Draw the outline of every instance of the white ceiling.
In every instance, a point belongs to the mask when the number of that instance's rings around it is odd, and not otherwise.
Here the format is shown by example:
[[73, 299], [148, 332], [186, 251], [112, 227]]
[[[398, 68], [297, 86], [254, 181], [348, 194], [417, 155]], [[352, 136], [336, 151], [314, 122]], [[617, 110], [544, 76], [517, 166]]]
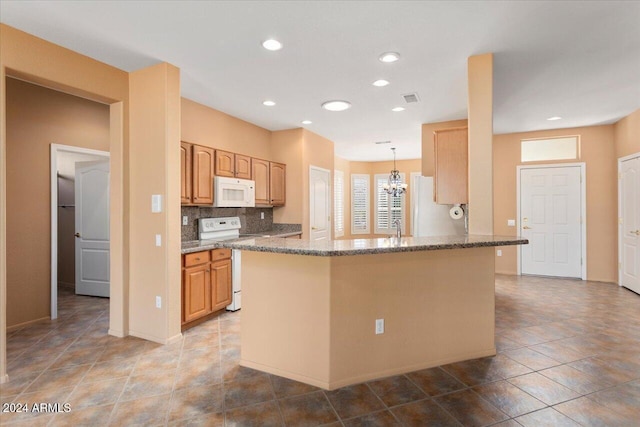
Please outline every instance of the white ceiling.
[[[133, 71], [165, 60], [181, 69], [182, 96], [271, 130], [304, 127], [335, 142], [337, 156], [353, 160], [390, 160], [389, 145], [373, 145], [375, 141], [391, 140], [399, 159], [420, 158], [421, 124], [467, 117], [466, 65], [468, 56], [494, 52], [494, 133], [504, 133], [613, 123], [640, 107], [640, 2], [579, 1], [233, 1], [0, 1], [0, 21], [127, 71]], [[320, 109], [321, 102], [334, 99], [348, 99], [354, 106], [341, 114]], [[270, 52], [262, 48], [261, 41], [274, 36], [284, 44], [282, 51]], [[401, 61], [383, 65], [377, 57], [386, 50], [400, 52]], [[405, 106], [402, 94], [417, 92], [422, 102]], [[373, 87], [371, 83], [383, 77], [392, 83], [384, 88]], [[278, 105], [266, 108], [261, 101], [273, 99]], [[391, 108], [402, 104], [407, 110], [392, 113]], [[545, 118], [558, 115], [564, 119], [552, 123]], [[312, 125], [301, 125], [303, 119], [313, 120]]]

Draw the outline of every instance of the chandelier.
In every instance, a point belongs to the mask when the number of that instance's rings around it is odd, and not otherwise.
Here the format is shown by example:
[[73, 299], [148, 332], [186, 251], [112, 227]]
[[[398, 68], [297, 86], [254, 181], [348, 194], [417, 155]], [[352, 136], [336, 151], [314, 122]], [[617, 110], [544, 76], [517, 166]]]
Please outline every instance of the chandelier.
[[402, 179], [399, 172], [396, 168], [396, 159], [395, 148], [390, 148], [393, 152], [394, 162], [393, 169], [390, 173], [388, 181], [386, 184], [383, 184], [383, 190], [387, 193], [394, 197], [398, 197], [406, 193], [407, 184], [402, 182]]

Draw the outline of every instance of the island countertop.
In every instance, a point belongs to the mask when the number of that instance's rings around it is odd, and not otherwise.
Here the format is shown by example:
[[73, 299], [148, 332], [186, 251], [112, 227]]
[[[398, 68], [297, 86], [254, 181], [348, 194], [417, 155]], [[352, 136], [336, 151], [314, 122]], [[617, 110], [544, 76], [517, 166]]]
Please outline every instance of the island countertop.
[[372, 239], [328, 240], [313, 241], [276, 238], [252, 238], [235, 241], [220, 242], [218, 247], [223, 247], [242, 250], [300, 255], [323, 256], [341, 256], [423, 251], [516, 245], [529, 244], [528, 240], [520, 237], [510, 236], [484, 235], [467, 235], [461, 236], [407, 237], [402, 237], [399, 242], [396, 237], [388, 237]]

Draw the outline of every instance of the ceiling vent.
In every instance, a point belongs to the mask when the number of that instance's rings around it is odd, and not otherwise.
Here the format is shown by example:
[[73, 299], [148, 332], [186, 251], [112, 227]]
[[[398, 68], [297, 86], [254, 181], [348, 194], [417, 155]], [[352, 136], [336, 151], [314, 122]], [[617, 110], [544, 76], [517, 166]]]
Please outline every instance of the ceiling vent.
[[419, 98], [417, 93], [409, 93], [411, 94], [406, 94], [402, 95], [406, 103], [415, 103], [419, 102]]
[[378, 141], [374, 143], [378, 145], [383, 144], [389, 144], [392, 142], [388, 140], [389, 141]]

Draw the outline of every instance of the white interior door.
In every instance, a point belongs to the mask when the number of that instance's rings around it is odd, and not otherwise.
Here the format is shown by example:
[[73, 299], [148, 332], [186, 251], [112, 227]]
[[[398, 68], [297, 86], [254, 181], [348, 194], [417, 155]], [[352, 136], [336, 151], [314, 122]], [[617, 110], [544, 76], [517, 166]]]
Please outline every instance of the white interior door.
[[568, 166], [565, 167], [520, 168], [520, 235], [529, 240], [529, 244], [521, 246], [521, 274], [582, 278], [582, 211], [581, 166]]
[[76, 294], [108, 297], [110, 285], [109, 266], [109, 161], [104, 161], [76, 162], [75, 179], [75, 192], [76, 214], [75, 218], [76, 234], [75, 256], [76, 260]]
[[330, 171], [328, 170], [310, 166], [310, 190], [309, 194], [310, 204], [310, 240], [321, 240], [330, 239], [331, 234], [330, 219]]
[[621, 173], [620, 206], [622, 221], [621, 227], [620, 246], [621, 253], [620, 256], [620, 284], [637, 293], [640, 293], [640, 156], [621, 162]]

